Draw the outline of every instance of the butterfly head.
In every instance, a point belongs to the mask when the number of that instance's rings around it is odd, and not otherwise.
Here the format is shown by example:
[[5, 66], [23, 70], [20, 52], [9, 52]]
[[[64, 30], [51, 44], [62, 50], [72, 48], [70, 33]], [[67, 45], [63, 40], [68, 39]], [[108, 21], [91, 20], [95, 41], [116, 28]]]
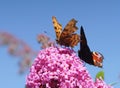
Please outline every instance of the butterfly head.
[[98, 52], [92, 52], [92, 54], [94, 65], [102, 68], [103, 64], [103, 60], [104, 58], [102, 54]]

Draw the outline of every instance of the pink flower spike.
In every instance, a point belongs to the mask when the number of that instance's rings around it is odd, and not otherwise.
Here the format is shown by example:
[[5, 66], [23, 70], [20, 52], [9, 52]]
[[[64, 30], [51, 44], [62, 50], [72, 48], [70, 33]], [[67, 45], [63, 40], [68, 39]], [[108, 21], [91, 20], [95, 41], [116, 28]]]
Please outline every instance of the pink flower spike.
[[96, 80], [96, 82], [94, 82], [88, 72], [84, 66], [83, 62], [81, 61], [74, 51], [68, 48], [54, 47], [50, 47], [45, 49], [44, 49], [40, 51], [38, 55], [35, 59], [35, 60], [31, 67], [30, 72], [27, 76], [26, 83], [27, 88], [112, 88], [112, 87], [108, 85], [102, 80]]

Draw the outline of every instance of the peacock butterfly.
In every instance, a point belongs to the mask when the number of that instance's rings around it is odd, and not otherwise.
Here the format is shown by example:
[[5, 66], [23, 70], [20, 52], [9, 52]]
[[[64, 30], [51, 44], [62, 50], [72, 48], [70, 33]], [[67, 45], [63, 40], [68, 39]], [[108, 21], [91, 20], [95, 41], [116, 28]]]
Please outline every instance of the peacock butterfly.
[[87, 41], [84, 31], [83, 27], [81, 25], [80, 34], [80, 50], [78, 50], [78, 55], [80, 58], [81, 59], [85, 62], [91, 65], [97, 66], [102, 68], [103, 64], [102, 65], [103, 61], [103, 57], [104, 58], [102, 54], [98, 52], [92, 52], [89, 47], [87, 43]]

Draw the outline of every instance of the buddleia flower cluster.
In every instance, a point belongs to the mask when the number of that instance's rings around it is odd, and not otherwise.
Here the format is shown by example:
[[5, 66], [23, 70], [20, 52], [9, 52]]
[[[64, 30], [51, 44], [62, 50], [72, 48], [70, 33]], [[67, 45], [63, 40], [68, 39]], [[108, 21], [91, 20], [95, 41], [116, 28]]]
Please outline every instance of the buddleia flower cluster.
[[41, 50], [38, 55], [35, 59], [30, 69], [30, 73], [27, 75], [26, 80], [26, 88], [112, 88], [111, 86], [106, 84], [102, 79], [96, 79], [96, 81], [94, 82], [86, 68], [83, 63], [80, 59], [76, 54], [74, 50], [69, 49], [71, 48], [54, 47], [56, 46], [52, 47], [51, 47], [44, 49]]
[[50, 39], [49, 37], [44, 34], [41, 34], [37, 35], [37, 40], [39, 44], [40, 42], [41, 46], [41, 47], [39, 48], [44, 49], [48, 47], [56, 45], [55, 44], [55, 42], [51, 40]]
[[9, 54], [12, 56], [14, 56], [20, 59], [18, 63], [19, 67], [19, 72], [20, 74], [25, 72], [30, 66], [32, 62], [32, 59], [36, 56], [38, 52], [33, 50], [34, 49], [31, 49], [29, 45], [23, 41], [17, 38], [11, 34], [7, 32], [0, 32], [0, 49], [2, 46], [6, 46], [7, 49]]
[[[0, 47], [5, 46], [7, 47], [8, 53], [12, 56], [14, 56], [20, 59], [18, 63], [19, 67], [19, 71], [17, 71], [21, 74], [23, 74], [27, 69], [28, 71], [28, 69], [31, 65], [33, 58], [37, 55], [38, 51], [34, 50], [25, 42], [19, 39], [13, 35], [7, 32], [0, 32]], [[37, 36], [37, 40], [41, 45], [41, 49], [43, 49], [54, 45], [54, 42], [50, 40], [50, 38], [44, 34], [40, 34]]]

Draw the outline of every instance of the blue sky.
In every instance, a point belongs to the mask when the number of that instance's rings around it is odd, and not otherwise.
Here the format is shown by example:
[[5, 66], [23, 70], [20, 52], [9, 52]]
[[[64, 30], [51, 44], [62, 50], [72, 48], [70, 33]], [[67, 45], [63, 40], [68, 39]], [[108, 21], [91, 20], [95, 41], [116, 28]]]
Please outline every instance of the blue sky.
[[[120, 1], [118, 0], [65, 0], [50, 0], [1, 0], [0, 3], [0, 31], [6, 31], [12, 34], [18, 38], [25, 41], [26, 42], [35, 50], [40, 50], [40, 47], [36, 40], [36, 38], [37, 34], [44, 33], [44, 31], [46, 31], [48, 36], [53, 40], [55, 40], [55, 35], [52, 22], [52, 16], [56, 16], [58, 20], [62, 25], [64, 27], [69, 20], [73, 18], [74, 18], [78, 21], [77, 25], [79, 29], [82, 24], [85, 29], [85, 31], [89, 46], [90, 46], [91, 50], [101, 52], [104, 56], [103, 69], [102, 69], [86, 64], [86, 66], [90, 73], [93, 78], [94, 78], [96, 73], [101, 70], [105, 70], [105, 80], [108, 84], [114, 82], [116, 82], [120, 80], [120, 51], [119, 53], [120, 47], [120, 4], [119, 6]], [[1, 61], [0, 66], [1, 71], [0, 72], [0, 86], [3, 88], [24, 88], [26, 74], [22, 75], [17, 74], [18, 67], [17, 64], [18, 59], [9, 55], [5, 47], [0, 47], [0, 57]], [[116, 88], [120, 87], [120, 82], [113, 87]], [[75, 46], [75, 50], [76, 52], [79, 48], [79, 44], [76, 48]]]

